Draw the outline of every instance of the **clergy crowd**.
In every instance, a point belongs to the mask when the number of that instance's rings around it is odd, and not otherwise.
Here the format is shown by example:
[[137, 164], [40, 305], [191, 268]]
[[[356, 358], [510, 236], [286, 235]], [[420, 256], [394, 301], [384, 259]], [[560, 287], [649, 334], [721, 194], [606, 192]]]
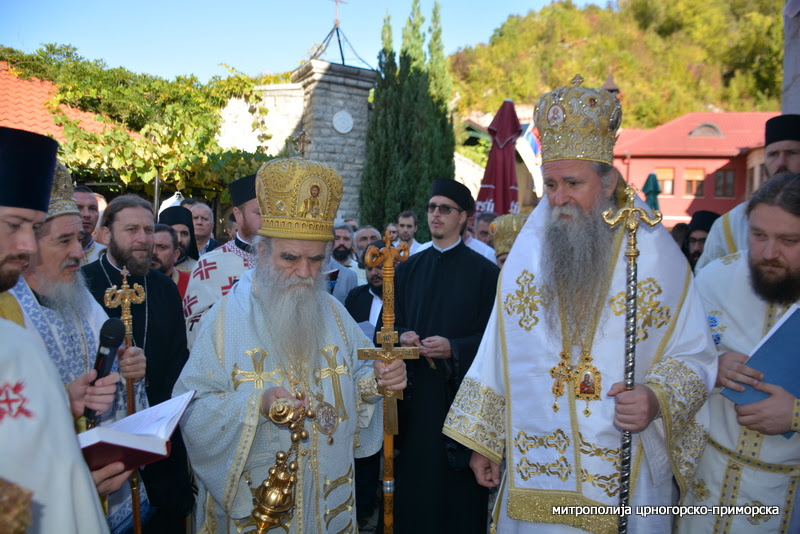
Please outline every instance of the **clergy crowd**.
[[[215, 240], [213, 210], [201, 198], [158, 209], [138, 195], [123, 194], [107, 202], [86, 186], [75, 187], [70, 173], [57, 159], [58, 143], [43, 135], [0, 126], [0, 532], [89, 533], [153, 533], [304, 532], [492, 533], [565, 532], [800, 532], [800, 398], [792, 345], [768, 354], [770, 366], [749, 365], [748, 356], [793, 312], [800, 295], [800, 115], [779, 115], [766, 122], [764, 158], [769, 180], [729, 214], [697, 211], [687, 226], [669, 233], [613, 166], [613, 151], [623, 110], [615, 94], [586, 87], [578, 75], [571, 84], [540, 96], [533, 116], [540, 133], [544, 198], [529, 214], [478, 213], [470, 189], [451, 178], [432, 179], [424, 221], [413, 211], [403, 211], [381, 229], [336, 217], [345, 188], [334, 166], [301, 158], [276, 158], [228, 185], [232, 207], [227, 243]], [[194, 395], [172, 438], [168, 457], [130, 471], [119, 461], [89, 470], [75, 436], [89, 427], [108, 425], [189, 391]], [[129, 340], [117, 349], [111, 373], [101, 378], [94, 369], [101, 329], [110, 318], [124, 318], [127, 305], [132, 319]], [[396, 331], [393, 340], [411, 359], [368, 359], [369, 349], [382, 343], [384, 325]], [[395, 412], [395, 391], [398, 432], [384, 454], [384, 418]], [[396, 249], [393, 270], [372, 261], [380, 249]], [[383, 517], [382, 489], [393, 496], [392, 513]], [[394, 480], [379, 484], [388, 453]], [[122, 307], [113, 297], [120, 288], [134, 288]], [[417, 242], [419, 228], [426, 224], [432, 239]], [[731, 393], [749, 396], [734, 403]]]

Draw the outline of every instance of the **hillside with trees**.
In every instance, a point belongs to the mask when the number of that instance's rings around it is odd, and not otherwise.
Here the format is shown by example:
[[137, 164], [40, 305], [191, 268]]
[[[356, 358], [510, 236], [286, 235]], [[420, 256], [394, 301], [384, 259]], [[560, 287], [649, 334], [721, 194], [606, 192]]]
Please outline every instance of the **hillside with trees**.
[[568, 0], [556, 2], [523, 16], [511, 16], [493, 34], [488, 43], [462, 49], [449, 57], [454, 83], [453, 104], [457, 113], [464, 116], [477, 111], [494, 113], [507, 97], [519, 104], [534, 104], [540, 94], [567, 84], [576, 73], [581, 73], [588, 85], [601, 86], [610, 73], [620, 88], [623, 107], [623, 127], [646, 128], [657, 126], [690, 111], [747, 111], [780, 109], [783, 51], [783, 0], [672, 0], [665, 2], [646, 0], [622, 0], [604, 7], [590, 5], [580, 8]]

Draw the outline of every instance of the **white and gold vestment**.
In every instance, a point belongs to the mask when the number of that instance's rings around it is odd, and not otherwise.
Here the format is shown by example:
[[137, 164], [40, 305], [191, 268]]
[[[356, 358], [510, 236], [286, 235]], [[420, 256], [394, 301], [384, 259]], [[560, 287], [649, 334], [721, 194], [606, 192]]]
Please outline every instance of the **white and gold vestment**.
[[[270, 307], [253, 294], [252, 269], [207, 313], [189, 359], [175, 387], [174, 396], [192, 389], [198, 391], [181, 423], [185, 443], [199, 486], [197, 521], [198, 533], [252, 531], [253, 498], [250, 489], [256, 487], [265, 479], [278, 451], [289, 451], [290, 430], [278, 426], [260, 413], [261, 395], [265, 389], [281, 386], [291, 391], [295, 389], [272, 354], [276, 349], [270, 329]], [[354, 484], [354, 455], [360, 457], [376, 453], [382, 444], [382, 409], [371, 362], [357, 360], [357, 349], [373, 346], [335, 298], [326, 295], [326, 320], [318, 329], [325, 345], [319, 349], [320, 369], [312, 384], [300, 385], [318, 413], [317, 418], [305, 422], [310, 438], [301, 442], [296, 501], [288, 532], [353, 532], [357, 531]], [[333, 406], [339, 422], [330, 436], [322, 432], [318, 422], [323, 402]]]
[[[788, 440], [782, 435], [765, 435], [739, 425], [733, 402], [720, 394], [721, 389], [715, 388], [708, 401], [712, 418], [709, 441], [697, 468], [696, 477], [684, 501], [686, 505], [707, 506], [764, 506], [779, 507], [778, 515], [765, 513], [685, 516], [678, 521], [679, 533], [776, 533], [797, 532], [800, 525], [797, 517], [792, 522], [800, 476], [800, 437], [795, 431]], [[719, 355], [732, 350], [748, 356], [788, 307], [765, 302], [753, 292], [750, 285], [747, 250], [713, 261], [698, 274], [697, 283]], [[800, 407], [800, 401], [795, 399], [796, 413]], [[796, 357], [787, 353], [786, 358]]]
[[696, 265], [695, 269], [697, 273], [704, 267], [716, 259], [733, 254], [748, 247], [748, 231], [747, 202], [743, 202], [718, 218], [712, 225], [705, 242], [703, 252]]
[[[553, 506], [617, 506], [619, 501], [619, 453], [622, 433], [614, 425], [615, 399], [606, 395], [612, 384], [623, 381], [624, 361], [626, 260], [624, 256], [624, 229], [615, 231], [612, 269], [598, 265], [598, 277], [610, 277], [607, 296], [589, 352], [589, 366], [598, 376], [588, 388], [580, 384], [587, 375], [580, 347], [562, 347], [561, 332], [549, 330], [544, 314], [547, 308], [556, 305], [552, 289], [542, 283], [540, 261], [545, 223], [551, 211], [547, 202], [540, 203], [519, 234], [501, 274], [495, 306], [477, 356], [463, 382], [446, 421], [443, 433], [499, 464], [505, 459], [507, 469], [501, 487], [500, 508], [495, 512], [497, 533], [570, 532], [577, 528], [596, 533], [617, 532], [617, 515], [554, 514]], [[707, 433], [707, 420], [700, 410], [714, 382], [716, 367], [712, 341], [688, 265], [668, 233], [661, 227], [639, 227], [637, 342], [635, 382], [648, 385], [659, 399], [662, 414], [642, 432], [634, 433], [633, 444], [631, 505], [674, 505], [673, 475], [684, 491], [703, 448]], [[670, 516], [650, 516], [645, 524], [648, 532], [670, 532], [672, 524]], [[642, 519], [632, 514], [629, 524], [632, 532], [642, 531]], [[567, 366], [559, 367], [561, 352], [573, 352]], [[567, 381], [560, 375], [568, 369], [575, 375]], [[556, 383], [560, 383], [561, 397], [555, 397]], [[597, 394], [599, 400], [585, 400]]]

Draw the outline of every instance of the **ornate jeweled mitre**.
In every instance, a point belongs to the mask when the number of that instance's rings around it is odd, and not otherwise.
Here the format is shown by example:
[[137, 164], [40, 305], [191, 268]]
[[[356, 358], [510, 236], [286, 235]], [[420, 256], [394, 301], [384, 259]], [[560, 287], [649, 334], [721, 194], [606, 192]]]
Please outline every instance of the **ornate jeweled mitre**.
[[491, 224], [490, 231], [493, 236], [494, 247], [496, 256], [509, 253], [516, 238], [525, 223], [527, 216], [518, 214], [508, 214], [497, 217]]
[[71, 175], [63, 164], [56, 162], [55, 170], [47, 216], [47, 220], [63, 215], [71, 214], [80, 216], [80, 211], [73, 197], [73, 188]]
[[260, 207], [262, 224], [258, 233], [262, 236], [317, 241], [333, 241], [333, 222], [342, 196], [343, 188], [341, 176], [329, 165], [301, 158], [278, 158], [263, 164], [258, 171], [256, 179], [256, 194]]
[[613, 163], [613, 150], [622, 116], [621, 107], [617, 98], [606, 90], [580, 87], [583, 79], [579, 74], [573, 78], [571, 87], [563, 87], [541, 96], [536, 105], [534, 113], [534, 120], [539, 131], [542, 150], [542, 162], [559, 160], [576, 159]]

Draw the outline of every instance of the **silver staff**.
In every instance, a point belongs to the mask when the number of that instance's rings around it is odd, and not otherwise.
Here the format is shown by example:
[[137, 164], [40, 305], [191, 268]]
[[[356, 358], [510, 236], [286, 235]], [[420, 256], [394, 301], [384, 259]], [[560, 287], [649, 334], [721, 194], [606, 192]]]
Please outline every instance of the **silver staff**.
[[[625, 359], [624, 383], [626, 390], [632, 390], [634, 386], [635, 354], [636, 344], [637, 288], [637, 259], [639, 252], [636, 246], [636, 235], [640, 220], [651, 227], [659, 223], [663, 217], [659, 211], [654, 210], [652, 218], [644, 209], [634, 207], [636, 192], [629, 184], [625, 190], [626, 201], [624, 206], [612, 216], [612, 209], [606, 210], [602, 215], [605, 222], [613, 228], [624, 221], [627, 234], [627, 247], [625, 254], [627, 259], [626, 296]], [[631, 464], [632, 436], [630, 431], [622, 430], [620, 457], [620, 474], [619, 485], [620, 507], [624, 510], [629, 504]], [[627, 533], [628, 521], [628, 514], [620, 514], [618, 526], [618, 533], [623, 534]]]

